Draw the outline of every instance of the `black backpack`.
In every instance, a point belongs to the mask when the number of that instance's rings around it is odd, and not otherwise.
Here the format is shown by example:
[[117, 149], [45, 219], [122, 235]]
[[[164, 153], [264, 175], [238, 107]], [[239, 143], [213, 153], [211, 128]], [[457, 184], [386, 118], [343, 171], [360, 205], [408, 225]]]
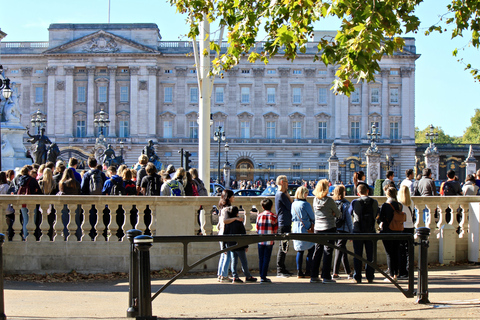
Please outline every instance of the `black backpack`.
[[363, 233], [375, 233], [375, 218], [373, 211], [373, 199], [369, 198], [365, 198], [367, 199], [359, 199], [358, 201], [360, 202], [361, 206], [361, 213], [362, 214], [358, 215], [360, 230]]
[[346, 217], [346, 214], [349, 214], [345, 212], [344, 207], [345, 202], [344, 202], [341, 200], [336, 200], [335, 202], [340, 212], [340, 215], [335, 217], [336, 229], [341, 228], [344, 226]]
[[455, 190], [455, 189], [453, 185], [454, 181], [446, 181], [444, 184], [443, 189], [444, 195], [447, 196], [452, 196], [459, 195]]
[[155, 176], [147, 176], [147, 180], [148, 182], [145, 195], [150, 196], [158, 196], [160, 195], [161, 183], [160, 179], [158, 175], [153, 175]]
[[100, 171], [101, 170], [93, 170], [90, 175], [89, 184], [89, 189], [90, 195], [101, 195], [104, 183], [102, 175]]
[[110, 195], [126, 195], [126, 191], [124, 186], [123, 184], [123, 180], [117, 181], [119, 180], [114, 180], [112, 179], [113, 186], [111, 190]]

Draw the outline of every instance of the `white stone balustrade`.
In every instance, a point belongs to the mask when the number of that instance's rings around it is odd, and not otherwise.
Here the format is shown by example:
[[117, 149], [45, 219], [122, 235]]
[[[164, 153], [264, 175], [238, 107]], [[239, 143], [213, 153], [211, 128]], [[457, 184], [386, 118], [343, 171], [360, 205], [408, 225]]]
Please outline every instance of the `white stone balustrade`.
[[[212, 233], [212, 207], [218, 204], [219, 197], [146, 197], [124, 196], [47, 196], [1, 195], [0, 200], [0, 210], [6, 213], [8, 204], [12, 204], [15, 210], [14, 235], [12, 241], [7, 241], [4, 247], [5, 268], [7, 272], [54, 272], [76, 270], [80, 272], [128, 271], [128, 241], [124, 235], [128, 229], [136, 228], [144, 232], [148, 229], [154, 235], [196, 235], [200, 229], [199, 220], [204, 224], [203, 229], [208, 234]], [[480, 198], [474, 196], [462, 197], [414, 197], [413, 200], [418, 211], [417, 227], [427, 226], [431, 229], [429, 256], [429, 262], [439, 261], [439, 246], [440, 228], [448, 222], [456, 231], [456, 261], [467, 260], [468, 240], [468, 217], [469, 203], [478, 202]], [[182, 261], [180, 245], [159, 245], [155, 244], [152, 249], [152, 268], [171, 267], [180, 270]], [[244, 208], [247, 233], [255, 232], [249, 222], [253, 205], [261, 212], [260, 202], [264, 197], [237, 197], [234, 204]], [[193, 244], [190, 259], [200, 258], [218, 247], [210, 244]], [[24, 241], [21, 236], [22, 225], [20, 220], [22, 204], [27, 206], [29, 219], [27, 225], [28, 235]], [[256, 246], [252, 245], [248, 253], [253, 268], [257, 263]], [[96, 208], [97, 221], [94, 226], [89, 223], [92, 205]], [[0, 231], [8, 236], [6, 219], [0, 219]], [[37, 241], [36, 235], [35, 212], [39, 204], [37, 223], [39, 227], [40, 236]], [[212, 259], [202, 268], [215, 269], [216, 259]], [[294, 262], [294, 251], [290, 250], [286, 261]], [[48, 224], [48, 214], [52, 215], [52, 208], [54, 213], [53, 225]], [[379, 244], [379, 257], [383, 256], [383, 245]], [[148, 206], [151, 212], [151, 220], [145, 212]], [[108, 216], [108, 225], [104, 224], [103, 214]], [[380, 204], [385, 201], [385, 197], [376, 197]], [[198, 211], [204, 212], [205, 216], [198, 218]], [[132, 214], [135, 226], [130, 222]], [[92, 228], [96, 234], [92, 240]], [[74, 218], [80, 214], [84, 219]], [[68, 230], [69, 234], [65, 235], [64, 230]], [[351, 201], [355, 197], [346, 197]], [[309, 203], [314, 200], [310, 196]], [[106, 229], [106, 236], [102, 235]]]

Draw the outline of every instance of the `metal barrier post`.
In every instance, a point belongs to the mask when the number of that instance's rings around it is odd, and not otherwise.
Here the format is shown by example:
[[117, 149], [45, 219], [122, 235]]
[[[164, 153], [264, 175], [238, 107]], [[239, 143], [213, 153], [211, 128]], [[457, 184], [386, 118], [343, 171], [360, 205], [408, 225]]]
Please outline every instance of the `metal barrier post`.
[[139, 273], [138, 284], [138, 304], [139, 312], [135, 319], [142, 320], [155, 320], [158, 318], [156, 316], [152, 316], [151, 284], [150, 265], [150, 257], [149, 250], [152, 245], [153, 241], [153, 237], [144, 235], [140, 235], [142, 236], [138, 236], [134, 239], [135, 247], [138, 251], [138, 269]]
[[135, 229], [127, 230], [127, 238], [130, 243], [130, 253], [129, 276], [129, 306], [127, 310], [127, 317], [132, 318], [138, 315], [138, 253], [135, 249], [134, 242], [134, 238], [142, 234], [140, 230]]
[[428, 296], [428, 253], [429, 241], [430, 229], [425, 227], [415, 229], [419, 240], [420, 249], [419, 254], [418, 273], [417, 296], [417, 303], [422, 304], [426, 304], [430, 303]]
[[4, 272], [3, 265], [3, 246], [5, 239], [5, 235], [0, 233], [0, 319], [3, 320], [7, 319], [6, 315], [5, 315], [4, 294], [4, 275], [3, 270]]

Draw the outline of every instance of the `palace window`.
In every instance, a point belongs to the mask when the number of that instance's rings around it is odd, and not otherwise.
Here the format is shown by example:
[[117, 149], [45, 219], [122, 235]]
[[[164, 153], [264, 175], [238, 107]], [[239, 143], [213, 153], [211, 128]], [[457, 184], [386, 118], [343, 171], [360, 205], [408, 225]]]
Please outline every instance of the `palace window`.
[[379, 88], [372, 88], [371, 91], [371, 99], [370, 99], [372, 104], [375, 104], [379, 103]]
[[215, 102], [218, 103], [224, 103], [224, 87], [216, 87], [215, 92]]
[[199, 96], [198, 87], [190, 87], [190, 103], [198, 103]]
[[399, 123], [397, 122], [391, 122], [390, 125], [390, 139], [395, 140], [399, 139]]
[[248, 121], [241, 121], [240, 124], [240, 137], [243, 138], [247, 139], [250, 138], [250, 122]]
[[275, 93], [276, 89], [274, 88], [267, 88], [267, 103], [270, 104], [274, 104], [275, 102]]
[[86, 137], [86, 121], [84, 120], [77, 120], [76, 125], [76, 137], [81, 138]]
[[129, 100], [129, 87], [127, 86], [121, 86], [120, 89], [120, 102], [128, 102]]
[[351, 93], [351, 103], [354, 104], [359, 104], [360, 102], [360, 94], [359, 90], [361, 89], [357, 88], [356, 88], [354, 92]]
[[86, 102], [86, 87], [82, 86], [78, 86], [80, 87], [77, 87], [77, 102], [82, 103]]
[[297, 88], [293, 88], [293, 101], [291, 101], [295, 104], [298, 104], [302, 102], [301, 99], [301, 88], [295, 87]]
[[266, 121], [266, 138], [269, 139], [275, 139], [276, 137], [276, 123], [272, 121], [268, 121], [267, 123]]
[[163, 137], [166, 138], [172, 138], [173, 136], [173, 121], [169, 120], [167, 121], [163, 121]]
[[125, 138], [129, 137], [129, 121], [127, 120], [123, 120], [119, 121], [119, 137], [121, 138]]
[[360, 139], [360, 122], [356, 121], [352, 121], [351, 124], [350, 138], [353, 139]]
[[248, 87], [242, 87], [241, 90], [241, 102], [242, 104], [246, 104], [250, 103], [250, 88]]
[[98, 102], [107, 102], [107, 87], [105, 86], [102, 86], [98, 87]]
[[327, 139], [327, 122], [325, 121], [320, 121], [318, 124], [318, 138], [321, 139]]
[[195, 121], [189, 121], [189, 138], [194, 139], [198, 139], [198, 123]]
[[172, 103], [173, 101], [173, 88], [171, 87], [165, 87], [164, 90], [164, 102], [167, 103]]
[[302, 123], [299, 121], [293, 121], [292, 124], [292, 137], [295, 139], [301, 139], [302, 135], [301, 136], [302, 127]]
[[44, 101], [44, 88], [42, 87], [35, 87], [35, 103], [43, 103]]
[[318, 93], [318, 100], [319, 104], [326, 104], [327, 102], [327, 88], [321, 87], [323, 88], [319, 88]]
[[399, 89], [397, 88], [391, 88], [390, 91], [390, 103], [393, 104], [397, 104], [399, 101]]

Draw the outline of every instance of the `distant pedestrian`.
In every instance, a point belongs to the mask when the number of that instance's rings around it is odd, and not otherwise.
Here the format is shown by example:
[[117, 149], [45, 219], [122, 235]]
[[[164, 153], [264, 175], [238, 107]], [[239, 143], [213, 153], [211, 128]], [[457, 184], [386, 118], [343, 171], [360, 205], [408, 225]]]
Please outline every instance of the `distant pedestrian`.
[[[277, 215], [271, 212], [272, 207], [273, 203], [270, 199], [266, 198], [261, 201], [261, 205], [264, 211], [257, 216], [256, 229], [258, 234], [273, 234], [277, 233], [278, 229], [278, 224]], [[272, 282], [267, 276], [269, 265], [274, 243], [274, 241], [258, 242], [259, 269], [261, 279], [260, 282], [263, 283], [267, 283]]]

